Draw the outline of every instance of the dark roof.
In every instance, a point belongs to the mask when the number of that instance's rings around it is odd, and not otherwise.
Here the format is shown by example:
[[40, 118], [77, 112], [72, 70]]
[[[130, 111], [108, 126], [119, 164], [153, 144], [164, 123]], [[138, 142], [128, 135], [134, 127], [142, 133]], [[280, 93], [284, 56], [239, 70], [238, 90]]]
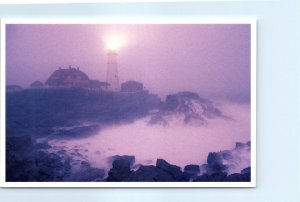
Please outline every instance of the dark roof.
[[131, 81], [127, 81], [121, 84], [122, 85], [144, 85], [141, 83], [136, 81], [130, 80]]
[[45, 85], [40, 81], [39, 82], [38, 80], [34, 82], [29, 86], [34, 87], [41, 87]]
[[52, 74], [46, 82], [47, 85], [54, 86], [63, 86], [70, 82], [75, 82], [73, 81], [80, 82], [84, 82], [88, 83], [89, 81], [89, 77], [83, 72], [77, 68], [71, 68], [71, 67], [67, 69], [61, 69], [61, 68], [53, 72]]

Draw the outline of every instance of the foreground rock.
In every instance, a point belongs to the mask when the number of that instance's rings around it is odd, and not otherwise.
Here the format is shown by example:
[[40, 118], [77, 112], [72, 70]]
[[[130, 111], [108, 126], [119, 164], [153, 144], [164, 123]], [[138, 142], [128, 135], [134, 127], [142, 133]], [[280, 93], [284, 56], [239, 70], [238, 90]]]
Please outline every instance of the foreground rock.
[[110, 158], [112, 162], [112, 167], [108, 173], [108, 177], [104, 180], [105, 172], [101, 169], [92, 167], [89, 162], [84, 161], [77, 163], [76, 170], [72, 165], [73, 159], [65, 155], [65, 152], [49, 153], [44, 151], [50, 147], [47, 142], [39, 143], [29, 136], [19, 136], [7, 137], [6, 142], [6, 181], [9, 182], [99, 182], [103, 181], [114, 182], [186, 182], [190, 181], [197, 182], [247, 182], [251, 181], [251, 168], [249, 167], [235, 173], [228, 175], [229, 166], [223, 162], [232, 162], [236, 157], [234, 152], [240, 153], [243, 150], [250, 150], [250, 143], [243, 144], [239, 143], [235, 149], [218, 152], [212, 152], [208, 154], [207, 163], [203, 165], [190, 165], [184, 166], [184, 173], [179, 166], [173, 165], [162, 159], [157, 159], [156, 164], [147, 166], [141, 165], [136, 168], [134, 156], [121, 156], [117, 155]]
[[220, 153], [211, 152], [208, 154], [207, 161], [207, 173], [210, 174], [218, 173], [227, 172], [228, 169], [227, 169], [226, 165], [223, 164], [223, 159]]
[[148, 166], [141, 166], [137, 171], [130, 173], [132, 174], [126, 179], [123, 181], [136, 182], [171, 182], [175, 181], [174, 177], [171, 175], [156, 167], [157, 166], [150, 165]]
[[165, 102], [162, 103], [157, 113], [153, 114], [149, 123], [151, 124], [155, 124], [168, 125], [174, 115], [181, 120], [183, 124], [188, 124], [200, 126], [204, 124], [207, 124], [209, 119], [225, 117], [219, 109], [215, 107], [211, 101], [207, 99], [202, 98], [197, 94], [192, 92], [184, 91], [185, 92], [180, 92], [176, 94], [172, 94], [167, 96]]
[[[245, 143], [236, 143], [235, 149], [216, 152], [210, 152], [208, 155], [206, 164], [198, 165], [191, 164], [185, 166], [183, 173], [179, 166], [173, 165], [162, 159], [157, 159], [156, 164], [147, 166], [143, 165], [133, 165], [134, 161], [134, 156], [114, 156], [110, 158], [115, 160], [113, 162], [113, 167], [109, 172], [109, 176], [106, 181], [115, 181], [124, 182], [128, 181], [143, 182], [182, 182], [186, 181], [197, 182], [247, 182], [251, 181], [251, 168], [249, 167], [242, 170], [238, 169], [238, 164], [236, 163], [241, 161], [241, 156], [245, 151], [250, 152], [250, 142]], [[233, 171], [237, 171], [236, 173], [232, 173]]]
[[200, 167], [199, 165], [195, 165], [191, 164], [192, 165], [188, 165], [184, 167], [184, 175], [188, 177], [189, 178], [193, 178], [197, 176], [199, 173], [200, 175]]
[[181, 171], [180, 167], [179, 167], [175, 165], [170, 164], [166, 161], [162, 159], [157, 159], [156, 166], [157, 168], [162, 170], [172, 176], [175, 181], [182, 181], [184, 176], [182, 171]]
[[166, 161], [162, 159], [158, 159], [155, 166], [152, 165], [146, 166], [141, 165], [136, 171], [131, 170], [130, 163], [130, 159], [126, 158], [118, 158], [120, 159], [114, 160], [112, 169], [109, 170], [107, 181], [112, 181], [119, 182], [123, 181], [152, 182], [167, 182], [184, 181], [188, 181], [183, 173], [179, 167], [175, 165], [170, 164]]
[[131, 169], [131, 164], [130, 160], [123, 158], [115, 160], [114, 159], [112, 166], [113, 164], [113, 166], [108, 173], [108, 176], [107, 181], [112, 182], [120, 182], [126, 180], [132, 172]]
[[6, 142], [6, 181], [9, 182], [77, 182], [83, 182], [102, 181], [105, 174], [104, 170], [96, 168], [92, 168], [88, 162], [81, 162], [79, 169], [74, 172], [72, 169], [71, 163], [72, 159], [68, 157], [64, 157], [64, 158], [57, 154], [53, 153], [48, 153], [43, 150], [50, 147], [46, 142], [42, 143], [37, 143], [34, 139], [29, 136], [21, 136], [7, 137]]
[[220, 182], [224, 181], [227, 176], [227, 173], [225, 172], [220, 172], [218, 173], [208, 174], [204, 174], [202, 175], [197, 177], [197, 178], [192, 181], [194, 182]]
[[74, 182], [92, 182], [103, 181], [104, 175], [105, 177], [105, 172], [103, 169], [95, 168], [91, 167], [89, 163], [87, 162], [81, 162], [81, 165], [78, 171], [73, 173], [65, 179], [65, 181]]
[[251, 168], [249, 167], [244, 169], [240, 172], [242, 173], [237, 173], [229, 175], [224, 181], [231, 182], [250, 182], [251, 180]]
[[6, 181], [11, 182], [33, 182], [60, 181], [64, 181], [65, 176], [69, 176], [71, 169], [70, 162], [68, 159], [64, 159], [64, 160], [57, 155], [52, 153], [48, 153], [44, 152], [39, 149], [40, 148], [48, 147], [47, 144], [38, 144], [31, 138], [27, 136], [19, 136], [15, 137], [7, 137], [6, 142]]
[[125, 155], [119, 156], [121, 155], [113, 155], [115, 156], [111, 156], [108, 160], [108, 163], [112, 164], [113, 162], [113, 161], [121, 159], [125, 159], [125, 160], [129, 161], [130, 165], [131, 168], [134, 164], [135, 162], [135, 156]]

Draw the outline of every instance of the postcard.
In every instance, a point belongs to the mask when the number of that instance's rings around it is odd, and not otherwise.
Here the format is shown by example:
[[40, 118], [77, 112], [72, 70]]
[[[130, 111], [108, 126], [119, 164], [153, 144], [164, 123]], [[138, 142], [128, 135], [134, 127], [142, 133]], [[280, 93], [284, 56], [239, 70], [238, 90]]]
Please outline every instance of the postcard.
[[188, 19], [149, 20], [137, 19], [133, 20], [57, 19], [46, 20], [4, 19], [1, 23], [1, 119], [1, 185], [5, 187], [256, 187], [256, 131], [255, 122], [256, 98], [255, 63], [256, 53], [255, 20], [210, 20]]

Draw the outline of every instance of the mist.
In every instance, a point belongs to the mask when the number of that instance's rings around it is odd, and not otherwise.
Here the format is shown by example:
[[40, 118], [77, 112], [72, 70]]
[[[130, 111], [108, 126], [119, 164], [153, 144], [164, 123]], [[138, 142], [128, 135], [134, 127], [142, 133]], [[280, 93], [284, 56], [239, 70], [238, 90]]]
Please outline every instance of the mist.
[[105, 38], [116, 33], [124, 38], [125, 44], [118, 52], [119, 74], [120, 82], [135, 80], [142, 82], [146, 89], [163, 97], [171, 93], [188, 90], [199, 94], [205, 97], [225, 98], [249, 101], [250, 93], [250, 24], [174, 24], [164, 25], [154, 24], [144, 25], [140, 24], [118, 25], [107, 25], [95, 24], [87, 25], [29, 24], [8, 24], [6, 28], [6, 74], [7, 84], [15, 84], [27, 87], [36, 80], [45, 82], [54, 70], [70, 65], [78, 67], [92, 79], [97, 79], [105, 82], [106, 68], [106, 55]]
[[[236, 142], [245, 142], [250, 141], [250, 106], [247, 104], [236, 104], [228, 103], [219, 103], [218, 107], [222, 110], [224, 114], [231, 118], [225, 118], [211, 119], [205, 126], [196, 126], [183, 123], [177, 116], [173, 117], [168, 126], [156, 125], [149, 125], [148, 122], [150, 117], [146, 117], [138, 120], [130, 124], [117, 125], [104, 128], [92, 136], [85, 138], [63, 140], [59, 139], [50, 140], [49, 143], [52, 147], [50, 152], [56, 152], [62, 149], [66, 150], [69, 155], [75, 154], [75, 160], [84, 160], [89, 162], [95, 167], [102, 168], [109, 170], [111, 166], [110, 157], [117, 155], [131, 155], [135, 156], [136, 164], [149, 165], [155, 165], [156, 159], [160, 158], [164, 159], [170, 163], [183, 167], [189, 164], [196, 164], [200, 165], [206, 163], [208, 153], [234, 149]], [[230, 168], [229, 173], [240, 172], [240, 170], [250, 165], [250, 151], [245, 151], [233, 154], [238, 160], [235, 168]]]

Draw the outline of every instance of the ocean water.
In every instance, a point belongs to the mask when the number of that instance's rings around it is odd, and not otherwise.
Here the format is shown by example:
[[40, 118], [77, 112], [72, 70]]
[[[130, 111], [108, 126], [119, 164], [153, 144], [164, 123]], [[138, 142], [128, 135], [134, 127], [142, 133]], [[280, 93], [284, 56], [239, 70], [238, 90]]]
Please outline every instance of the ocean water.
[[[48, 142], [52, 147], [49, 151], [58, 153], [64, 150], [63, 155], [71, 156], [75, 162], [88, 161], [93, 167], [102, 168], [106, 170], [110, 169], [111, 165], [110, 157], [116, 155], [134, 155], [136, 160], [135, 164], [151, 165], [155, 165], [156, 159], [160, 158], [164, 159], [170, 163], [183, 167], [189, 164], [196, 164], [200, 165], [206, 163], [208, 153], [234, 149], [236, 142], [245, 142], [250, 141], [250, 104], [218, 103], [218, 107], [228, 118], [219, 118], [209, 119], [207, 124], [201, 126], [197, 125], [184, 123], [180, 114], [175, 114], [167, 118], [169, 125], [149, 125], [150, 116], [139, 119], [132, 123], [116, 125], [103, 128], [93, 135], [84, 138], [64, 139], [52, 139]], [[234, 151], [234, 155], [237, 157], [236, 166], [230, 173], [237, 172], [250, 165], [250, 150]]]

